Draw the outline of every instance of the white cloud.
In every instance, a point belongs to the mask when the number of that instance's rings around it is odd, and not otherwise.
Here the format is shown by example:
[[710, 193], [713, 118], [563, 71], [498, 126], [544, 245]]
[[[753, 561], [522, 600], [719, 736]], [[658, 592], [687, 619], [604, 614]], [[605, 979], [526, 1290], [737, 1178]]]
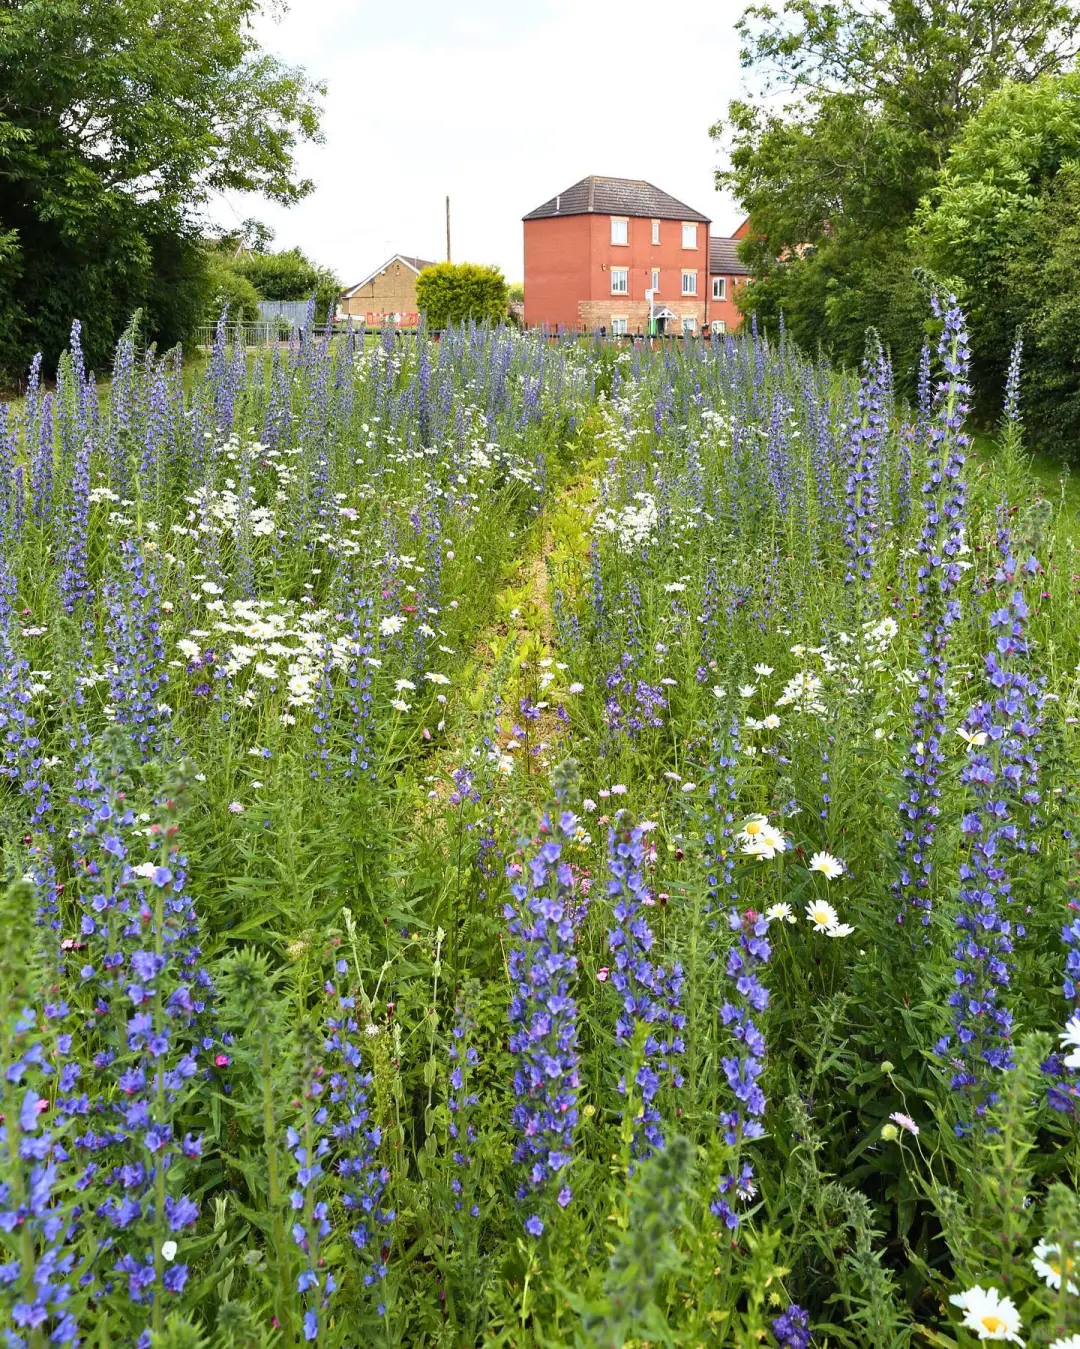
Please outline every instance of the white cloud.
[[212, 202], [211, 214], [222, 226], [254, 214], [276, 229], [276, 247], [300, 246], [318, 262], [332, 266], [346, 283], [357, 280], [396, 250], [439, 259], [445, 255], [444, 196], [450, 193], [454, 258], [498, 263], [511, 281], [522, 277], [522, 214], [589, 173], [643, 177], [714, 218], [714, 232], [730, 232], [740, 219], [734, 204], [713, 190], [717, 151], [707, 132], [741, 88], [734, 24], [743, 3], [670, 6], [654, 0], [467, 0], [449, 7], [440, 0], [414, 0], [407, 6], [369, 0], [297, 0], [281, 21], [261, 20], [258, 33], [267, 48], [328, 83], [323, 145], [302, 148], [299, 169], [317, 183], [311, 197], [288, 210], [238, 194]]

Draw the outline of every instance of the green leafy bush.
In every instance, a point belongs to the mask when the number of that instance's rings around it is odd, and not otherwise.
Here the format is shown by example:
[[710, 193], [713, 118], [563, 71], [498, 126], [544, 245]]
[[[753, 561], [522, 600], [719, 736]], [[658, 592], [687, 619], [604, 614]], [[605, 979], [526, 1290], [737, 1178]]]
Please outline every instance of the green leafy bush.
[[440, 329], [456, 323], [487, 320], [498, 322], [506, 317], [508, 302], [508, 287], [500, 269], [489, 265], [444, 262], [424, 269], [416, 280], [417, 306], [426, 316], [429, 327]]
[[251, 281], [227, 260], [216, 254], [211, 254], [207, 265], [205, 291], [206, 301], [203, 322], [215, 323], [227, 305], [230, 322], [253, 322], [259, 319], [259, 295]]
[[317, 320], [323, 321], [328, 311], [334, 311], [341, 287], [338, 278], [330, 271], [311, 262], [298, 247], [280, 252], [254, 251], [237, 258], [232, 265], [237, 275], [250, 283], [259, 299], [271, 301], [305, 301], [315, 295]]

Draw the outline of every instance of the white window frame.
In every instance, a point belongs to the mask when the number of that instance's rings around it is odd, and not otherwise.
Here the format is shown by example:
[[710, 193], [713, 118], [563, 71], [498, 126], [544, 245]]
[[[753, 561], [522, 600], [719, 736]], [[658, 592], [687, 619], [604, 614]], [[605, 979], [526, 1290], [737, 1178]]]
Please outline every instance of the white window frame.
[[[611, 282], [611, 294], [616, 295], [628, 295], [629, 291], [629, 269], [626, 267], [612, 267], [610, 270]], [[617, 285], [617, 280], [621, 281], [621, 284]]]
[[621, 316], [612, 316], [611, 321], [611, 327], [610, 331], [612, 336], [624, 336], [628, 335], [628, 318]]
[[711, 321], [711, 330], [714, 334], [725, 335], [727, 331], [726, 321], [721, 319], [715, 319]]
[[726, 277], [714, 276], [712, 280], [712, 299], [716, 301], [725, 301], [727, 297]]
[[696, 297], [697, 293], [697, 273], [696, 269], [683, 269], [682, 274], [682, 280], [681, 295], [685, 297]]
[[698, 246], [698, 224], [689, 222], [683, 222], [682, 227], [682, 249], [696, 250]]
[[661, 268], [652, 268], [651, 273], [652, 287], [654, 294], [659, 292], [660, 286], [660, 280]]
[[[628, 218], [611, 217], [611, 242], [612, 246], [629, 246], [629, 222]], [[622, 239], [616, 238], [616, 230], [617, 226], [621, 226]]]
[[651, 223], [651, 242], [654, 247], [660, 245], [660, 221], [654, 218]]
[[683, 316], [681, 320], [681, 330], [684, 335], [696, 333], [696, 318], [692, 316]]

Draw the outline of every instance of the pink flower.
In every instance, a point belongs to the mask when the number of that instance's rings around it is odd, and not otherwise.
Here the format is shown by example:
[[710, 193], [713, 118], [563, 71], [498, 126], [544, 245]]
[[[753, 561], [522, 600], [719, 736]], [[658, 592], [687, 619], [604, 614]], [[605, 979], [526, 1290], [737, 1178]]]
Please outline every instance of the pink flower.
[[224, 1067], [229, 1065], [231, 1061], [228, 1055], [223, 1053], [220, 1053], [215, 1056], [214, 1062], [216, 1067]]
[[890, 1119], [895, 1123], [906, 1130], [914, 1136], [918, 1136], [920, 1131], [918, 1126], [910, 1116], [902, 1112], [894, 1112], [890, 1115]]
[[610, 973], [609, 967], [601, 967], [597, 973], [597, 980], [602, 983], [607, 981]]

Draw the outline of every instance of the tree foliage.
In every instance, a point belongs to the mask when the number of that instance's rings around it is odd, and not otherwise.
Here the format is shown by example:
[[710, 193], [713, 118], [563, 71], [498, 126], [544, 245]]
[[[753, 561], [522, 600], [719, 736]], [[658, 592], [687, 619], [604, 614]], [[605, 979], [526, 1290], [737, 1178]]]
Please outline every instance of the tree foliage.
[[[178, 337], [202, 307], [197, 295], [205, 285], [205, 256], [195, 230], [195, 216], [211, 191], [252, 190], [288, 203], [302, 197], [312, 185], [295, 173], [294, 154], [299, 141], [318, 137], [318, 85], [260, 50], [251, 26], [264, 0], [18, 0], [0, 7], [0, 314], [0, 368], [19, 368], [36, 347], [53, 363], [73, 318], [82, 318], [87, 352], [93, 362], [103, 360], [136, 307], [143, 306], [151, 333], [166, 342]], [[160, 277], [182, 271], [184, 285], [160, 285]]]
[[502, 273], [496, 266], [445, 262], [423, 269], [416, 280], [417, 307], [425, 314], [429, 326], [437, 329], [472, 319], [478, 322], [485, 320], [500, 321], [506, 317], [508, 302], [508, 287]]
[[257, 250], [237, 258], [234, 267], [239, 276], [250, 282], [260, 298], [265, 300], [300, 301], [315, 297], [317, 315], [321, 321], [334, 308], [341, 288], [338, 278], [331, 271], [312, 263], [298, 247], [276, 253], [264, 250]]
[[759, 79], [758, 97], [734, 101], [712, 134], [729, 148], [729, 166], [717, 173], [718, 186], [732, 193], [750, 213], [753, 233], [740, 249], [760, 280], [739, 297], [744, 310], [770, 317], [783, 311], [793, 331], [810, 334], [833, 355], [852, 363], [862, 354], [862, 327], [873, 325], [894, 345], [900, 382], [913, 373], [923, 334], [916, 315], [923, 302], [912, 286], [911, 268], [922, 260], [907, 236], [921, 200], [934, 189], [960, 131], [995, 90], [1031, 83], [1061, 70], [1077, 51], [1080, 17], [1074, 3], [1055, 0], [873, 0], [788, 0], [781, 5], [753, 5], [738, 24], [744, 43], [742, 61]]
[[936, 184], [918, 208], [915, 237], [921, 253], [938, 272], [954, 281], [963, 294], [977, 343], [987, 348], [1008, 338], [1015, 319], [1000, 302], [1003, 276], [1011, 260], [1028, 247], [1034, 219], [1063, 164], [1080, 158], [1080, 73], [1043, 79], [1031, 85], [1010, 84], [993, 94], [955, 140]]
[[1080, 431], [1079, 306], [1076, 297], [1080, 244], [1077, 209], [1080, 204], [1080, 73], [1071, 72], [1027, 85], [1011, 84], [991, 96], [958, 136], [936, 185], [920, 205], [912, 238], [922, 257], [961, 295], [970, 315], [976, 346], [982, 351], [980, 383], [985, 387], [1002, 378], [1014, 331], [1024, 331], [1028, 427], [1042, 439], [1073, 446]]
[[254, 322], [258, 320], [260, 295], [248, 277], [242, 275], [231, 260], [218, 250], [214, 250], [208, 256], [206, 272], [205, 302], [201, 318], [206, 323], [216, 322], [221, 313], [227, 308], [230, 322]]
[[1065, 449], [1075, 461], [1080, 440], [1080, 288], [1076, 285], [1080, 270], [1080, 165], [1071, 161], [1063, 166], [1033, 217], [1030, 236], [1009, 264], [1006, 277], [1014, 314], [1025, 337], [1023, 380], [1026, 422], [1037, 440]]

